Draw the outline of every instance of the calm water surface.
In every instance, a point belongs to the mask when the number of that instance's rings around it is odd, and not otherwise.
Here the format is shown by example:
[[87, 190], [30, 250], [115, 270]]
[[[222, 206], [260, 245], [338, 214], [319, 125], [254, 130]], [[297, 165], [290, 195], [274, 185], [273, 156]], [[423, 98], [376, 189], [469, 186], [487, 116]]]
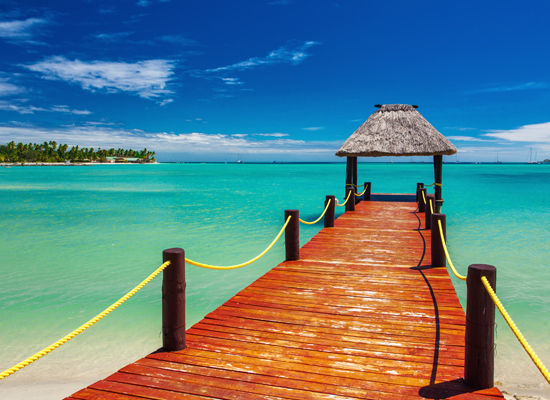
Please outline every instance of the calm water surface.
[[[57, 340], [106, 308], [156, 269], [162, 263], [162, 249], [183, 246], [187, 257], [202, 262], [225, 265], [246, 261], [264, 250], [282, 226], [284, 209], [299, 209], [302, 219], [313, 220], [322, 212], [324, 197], [330, 193], [342, 198], [345, 164], [253, 165], [217, 164], [166, 164], [77, 167], [48, 167], [0, 168], [0, 197], [2, 208], [0, 251], [0, 344], [0, 370], [6, 369]], [[503, 303], [547, 367], [550, 363], [550, 247], [550, 165], [467, 165], [445, 164], [442, 172], [449, 248], [454, 263], [463, 274], [470, 263], [494, 264], [498, 269], [497, 288]], [[133, 298], [82, 335], [5, 381], [55, 380], [108, 374], [161, 346], [160, 278], [156, 278]], [[283, 241], [262, 259], [249, 267], [231, 271], [212, 271], [187, 266], [187, 319], [190, 326], [284, 259]], [[417, 182], [433, 183], [432, 164], [365, 164], [359, 164], [359, 180], [372, 182], [373, 192], [413, 192]], [[497, 331], [497, 380], [505, 384], [542, 384], [543, 380], [499, 315]], [[319, 231], [323, 223], [312, 226], [301, 225], [302, 245]], [[465, 284], [453, 278], [461, 303], [465, 304]]]

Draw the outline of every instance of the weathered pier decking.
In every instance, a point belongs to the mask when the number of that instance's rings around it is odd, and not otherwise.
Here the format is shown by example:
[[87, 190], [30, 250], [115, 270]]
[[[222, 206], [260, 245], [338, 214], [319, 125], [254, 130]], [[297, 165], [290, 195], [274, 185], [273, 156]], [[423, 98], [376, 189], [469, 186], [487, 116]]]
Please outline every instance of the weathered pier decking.
[[114, 374], [72, 395], [69, 399], [164, 399], [168, 400], [213, 398], [222, 399], [415, 399], [419, 398], [490, 399], [504, 398], [497, 388], [476, 391], [463, 385], [465, 316], [446, 269], [430, 267], [430, 230], [424, 230], [424, 213], [415, 213], [416, 202], [385, 202], [373, 195], [372, 201], [357, 204], [355, 212], [347, 212], [335, 221], [335, 228], [324, 228], [300, 250], [300, 261], [285, 261], [236, 295], [187, 331], [187, 349], [175, 352], [157, 352], [137, 361]]

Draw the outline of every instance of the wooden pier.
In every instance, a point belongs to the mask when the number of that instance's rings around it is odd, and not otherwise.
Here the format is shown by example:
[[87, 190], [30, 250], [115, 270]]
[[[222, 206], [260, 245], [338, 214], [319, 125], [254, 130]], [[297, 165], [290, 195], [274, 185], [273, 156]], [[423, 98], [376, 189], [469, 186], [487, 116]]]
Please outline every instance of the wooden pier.
[[503, 399], [503, 395], [495, 388], [477, 391], [463, 384], [465, 315], [445, 268], [432, 268], [430, 257], [431, 230], [424, 230], [424, 213], [417, 213], [414, 196], [382, 196], [373, 194], [372, 201], [358, 203], [354, 212], [347, 212], [335, 221], [335, 227], [323, 229], [301, 249], [299, 261], [285, 261], [236, 295], [186, 332], [187, 348], [176, 352], [156, 352], [125, 367], [116, 373], [72, 395], [69, 399], [135, 400], [144, 398], [169, 400], [182, 399], [387, 399]]

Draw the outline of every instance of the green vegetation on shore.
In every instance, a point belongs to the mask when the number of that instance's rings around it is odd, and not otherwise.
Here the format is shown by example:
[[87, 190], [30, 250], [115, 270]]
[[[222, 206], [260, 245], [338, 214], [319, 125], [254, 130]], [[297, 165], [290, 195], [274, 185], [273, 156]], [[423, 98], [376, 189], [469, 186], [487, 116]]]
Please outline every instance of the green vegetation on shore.
[[140, 151], [113, 148], [109, 149], [79, 148], [79, 146], [74, 146], [69, 149], [67, 144], [58, 145], [55, 141], [45, 142], [42, 144], [33, 143], [25, 144], [12, 141], [4, 145], [0, 145], [0, 162], [64, 162], [68, 160], [72, 162], [107, 162], [109, 157], [132, 158], [140, 159], [139, 162], [152, 162], [156, 161], [154, 157], [155, 153], [147, 150], [146, 148]]

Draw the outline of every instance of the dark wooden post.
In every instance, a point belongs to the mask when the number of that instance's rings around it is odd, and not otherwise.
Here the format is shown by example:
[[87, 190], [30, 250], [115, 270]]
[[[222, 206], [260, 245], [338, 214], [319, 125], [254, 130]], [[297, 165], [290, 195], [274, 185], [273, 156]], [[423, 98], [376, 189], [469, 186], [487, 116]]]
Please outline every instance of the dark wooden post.
[[418, 204], [419, 200], [419, 189], [424, 188], [424, 183], [417, 183], [416, 196], [416, 201]]
[[162, 318], [163, 348], [167, 351], [178, 351], [186, 348], [186, 338], [185, 291], [186, 287], [185, 274], [185, 253], [183, 249], [179, 248], [171, 248], [163, 251], [163, 263], [170, 260], [171, 264], [163, 270], [162, 297]]
[[443, 203], [442, 196], [442, 187], [440, 186], [442, 183], [442, 155], [434, 155], [434, 176], [436, 185], [434, 190], [435, 196], [434, 212], [440, 213], [441, 207]]
[[286, 228], [285, 233], [285, 243], [286, 259], [287, 261], [296, 260], [300, 259], [299, 227], [299, 210], [285, 210], [284, 217], [285, 223], [289, 216], [291, 216], [289, 223]]
[[364, 185], [364, 191], [366, 188], [363, 199], [365, 201], [371, 201], [371, 186], [372, 186], [371, 182], [365, 182]]
[[347, 186], [353, 183], [353, 174], [354, 176], [353, 169], [353, 157], [347, 157], [346, 160], [347, 161], [346, 168], [346, 173], [345, 192], [345, 196], [347, 196]]
[[446, 242], [446, 214], [434, 213], [431, 217], [431, 265], [437, 267], [446, 267], [446, 258], [440, 233], [438, 221], [441, 221], [442, 229], [445, 240]]
[[[427, 202], [427, 189], [425, 188], [420, 188], [418, 191], [418, 205], [419, 203], [418, 211], [421, 212], [425, 212], [427, 205], [428, 204], [424, 203], [424, 199], [425, 197]], [[423, 192], [424, 196], [422, 194]]]
[[[431, 221], [432, 209], [435, 205], [435, 196], [432, 194], [426, 196], [425, 220], [425, 229], [431, 229]], [[432, 206], [431, 208], [430, 206], [430, 201]]]
[[345, 206], [345, 210], [348, 211], [355, 211], [355, 192], [353, 186], [347, 186], [346, 193], [346, 199], [348, 198], [348, 194], [351, 192]]
[[327, 206], [327, 202], [330, 200], [331, 201], [329, 206], [325, 214], [324, 221], [324, 227], [334, 227], [335, 214], [336, 198], [335, 196], [331, 195], [327, 195], [326, 198], [325, 203], [325, 207]]
[[353, 182], [352, 182], [354, 186], [353, 187], [356, 194], [357, 192], [358, 174], [358, 158], [356, 157], [352, 157], [353, 159]]
[[495, 306], [480, 278], [485, 275], [494, 290], [496, 290], [496, 269], [493, 265], [474, 264], [469, 266], [467, 278], [467, 298], [465, 344], [465, 384], [470, 387], [480, 389], [492, 388], [494, 384], [494, 332]]

